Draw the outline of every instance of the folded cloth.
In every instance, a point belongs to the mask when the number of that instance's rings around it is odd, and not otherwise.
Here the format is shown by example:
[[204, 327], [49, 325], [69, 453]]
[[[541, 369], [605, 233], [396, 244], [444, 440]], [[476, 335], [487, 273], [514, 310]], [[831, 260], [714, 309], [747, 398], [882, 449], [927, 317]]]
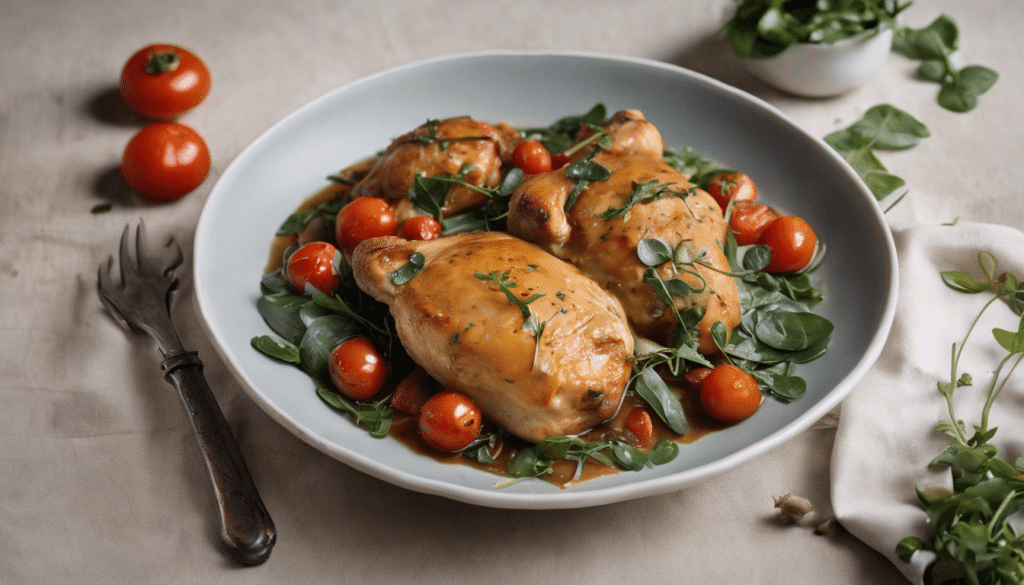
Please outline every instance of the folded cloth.
[[[1009, 227], [983, 224], [960, 224], [952, 226], [917, 226], [893, 231], [899, 262], [899, 298], [891, 332], [879, 360], [842, 404], [831, 464], [831, 496], [835, 515], [844, 528], [892, 560], [910, 581], [919, 584], [934, 555], [920, 550], [908, 563], [897, 558], [896, 545], [904, 537], [917, 536], [928, 542], [931, 533], [926, 514], [915, 493], [915, 483], [952, 485], [949, 469], [929, 469], [929, 463], [949, 445], [950, 438], [934, 428], [937, 422], [948, 418], [946, 403], [936, 384], [950, 379], [952, 345], [962, 341], [989, 294], [973, 295], [955, 291], [942, 282], [940, 271], [962, 270], [981, 282], [986, 279], [977, 261], [980, 252], [991, 252], [999, 262], [995, 274], [1006, 272], [1024, 278], [1024, 233]], [[960, 360], [960, 371], [972, 374], [974, 385], [958, 389], [955, 395], [956, 415], [970, 428], [979, 421], [989, 382], [1001, 356], [990, 331], [996, 327], [1015, 331], [1020, 320], [1005, 303], [993, 303], [973, 331]], [[1005, 458], [1008, 442], [1017, 446], [1010, 451], [1020, 453], [1024, 415], [1020, 408], [1022, 375], [1017, 371], [990, 413], [989, 426], [1001, 428], [992, 441]]]

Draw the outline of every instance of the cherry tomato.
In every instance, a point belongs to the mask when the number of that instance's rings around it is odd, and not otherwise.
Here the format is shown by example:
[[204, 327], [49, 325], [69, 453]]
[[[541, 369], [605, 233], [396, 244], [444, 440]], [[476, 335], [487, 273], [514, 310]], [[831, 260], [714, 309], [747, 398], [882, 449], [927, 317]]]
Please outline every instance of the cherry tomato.
[[718, 175], [711, 179], [706, 189], [724, 211], [730, 200], [743, 201], [751, 201], [757, 199], [757, 191], [755, 183], [748, 175], [740, 172], [726, 172]]
[[543, 173], [552, 170], [552, 156], [540, 142], [535, 140], [526, 140], [517, 144], [513, 152], [512, 161], [514, 166], [531, 175]]
[[429, 377], [424, 369], [418, 368], [398, 383], [392, 395], [390, 402], [392, 407], [402, 413], [417, 416], [430, 395]]
[[120, 93], [131, 108], [147, 117], [160, 120], [173, 120], [202, 102], [208, 95], [211, 85], [211, 75], [203, 61], [188, 49], [170, 44], [152, 44], [141, 49], [131, 56], [122, 70], [120, 81]]
[[698, 388], [705, 377], [712, 372], [712, 368], [706, 367], [696, 367], [687, 371], [683, 376], [684, 381], [693, 388]]
[[428, 445], [436, 450], [444, 452], [457, 452], [467, 447], [479, 434], [482, 422], [481, 412], [475, 403], [466, 395], [453, 391], [442, 391], [430, 397], [422, 406], [418, 419], [418, 431]]
[[757, 244], [762, 234], [769, 224], [779, 217], [776, 212], [764, 204], [754, 201], [738, 201], [733, 204], [731, 212], [729, 226], [739, 246]]
[[641, 448], [646, 448], [653, 442], [653, 424], [651, 416], [644, 408], [638, 407], [634, 407], [628, 414], [625, 421], [626, 428], [637, 440]]
[[341, 394], [353, 400], [362, 401], [372, 398], [381, 388], [387, 376], [387, 366], [382, 357], [370, 341], [364, 337], [354, 336], [341, 341], [329, 354], [329, 375], [332, 382]]
[[811, 261], [816, 250], [817, 238], [811, 227], [801, 218], [794, 216], [783, 216], [771, 222], [761, 235], [758, 243], [769, 246], [772, 254], [771, 261], [764, 271], [773, 274], [779, 274], [797, 271], [806, 267]]
[[408, 240], [431, 240], [436, 238], [440, 235], [442, 228], [441, 224], [437, 220], [432, 217], [426, 216], [417, 216], [408, 219], [401, 224], [399, 232], [402, 237]]
[[122, 174], [128, 185], [136, 192], [150, 199], [163, 201], [176, 200], [196, 189], [207, 177], [211, 164], [209, 149], [200, 134], [188, 126], [175, 123], [154, 123], [146, 126], [130, 140], [124, 151], [121, 168]]
[[569, 162], [569, 158], [566, 154], [559, 153], [552, 155], [552, 169], [558, 169], [563, 167]]
[[308, 243], [300, 247], [288, 258], [284, 271], [284, 276], [287, 284], [295, 293], [304, 294], [311, 287], [327, 295], [332, 295], [340, 286], [341, 282], [338, 270], [341, 261], [340, 254], [336, 247], [327, 242], [316, 241]]
[[381, 198], [369, 197], [361, 197], [355, 199], [343, 207], [338, 213], [335, 224], [335, 234], [336, 240], [347, 252], [351, 252], [360, 242], [373, 237], [395, 235], [397, 231], [397, 219], [394, 212], [387, 201]]
[[751, 416], [759, 407], [762, 396], [757, 383], [752, 375], [731, 364], [724, 364], [715, 367], [700, 383], [699, 395], [701, 403], [706, 413], [713, 418], [722, 422], [738, 422]]

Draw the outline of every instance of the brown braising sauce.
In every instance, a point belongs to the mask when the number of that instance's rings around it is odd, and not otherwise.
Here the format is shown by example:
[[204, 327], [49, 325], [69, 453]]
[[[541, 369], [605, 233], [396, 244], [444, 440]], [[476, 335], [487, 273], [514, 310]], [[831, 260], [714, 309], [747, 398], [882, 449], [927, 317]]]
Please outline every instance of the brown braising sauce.
[[[614, 418], [581, 435], [581, 439], [587, 442], [618, 438], [646, 452], [659, 440], [666, 439], [683, 444], [690, 444], [708, 434], [732, 425], [713, 420], [702, 411], [697, 390], [684, 382], [672, 383], [666, 376], [666, 381], [679, 397], [687, 418], [689, 431], [681, 437], [669, 428], [652, 412], [653, 436], [651, 443], [644, 449], [626, 428], [625, 419], [633, 407], [647, 407], [646, 402], [630, 389], [624, 396], [622, 404]], [[506, 478], [511, 478], [508, 468], [510, 461], [518, 450], [530, 446], [528, 442], [507, 435], [493, 452], [494, 462], [484, 463], [458, 453], [442, 453], [428, 446], [418, 433], [416, 417], [395, 410], [389, 435], [419, 454], [432, 458], [440, 463], [466, 465]], [[620, 468], [608, 466], [588, 458], [578, 479], [578, 463], [569, 459], [555, 462], [552, 473], [539, 478], [562, 487], [592, 479], [623, 472]], [[296, 212], [312, 209], [333, 199], [345, 197], [352, 186], [341, 182], [333, 182], [305, 200], [296, 208]], [[276, 236], [272, 242], [265, 271], [270, 273], [283, 265], [283, 255], [287, 248], [299, 242], [299, 235]], [[375, 160], [371, 159], [341, 170], [339, 176], [355, 180], [365, 175]], [[381, 390], [381, 396], [391, 392], [398, 380], [392, 380]], [[497, 430], [488, 426], [485, 420], [484, 432]]]

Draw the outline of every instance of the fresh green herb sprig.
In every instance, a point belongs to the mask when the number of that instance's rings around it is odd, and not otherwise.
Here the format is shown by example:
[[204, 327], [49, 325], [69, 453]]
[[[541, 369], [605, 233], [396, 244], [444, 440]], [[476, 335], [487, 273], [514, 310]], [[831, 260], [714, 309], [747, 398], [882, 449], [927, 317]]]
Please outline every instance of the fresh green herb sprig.
[[[480, 230], [488, 231], [499, 229], [508, 214], [508, 206], [511, 195], [526, 177], [520, 169], [515, 168], [509, 171], [499, 185], [493, 188], [481, 187], [468, 182], [464, 177], [476, 167], [466, 163], [455, 176], [444, 172], [430, 177], [420, 173], [415, 177], [413, 186], [405, 194], [415, 206], [434, 217], [441, 224], [444, 235], [461, 232]], [[462, 186], [486, 196], [488, 201], [481, 207], [450, 217], [444, 217], [443, 208], [451, 189], [456, 186]]]
[[[331, 296], [316, 291], [309, 294], [295, 294], [286, 286], [281, 269], [265, 274], [261, 281], [262, 294], [257, 303], [258, 311], [272, 331], [278, 336], [262, 335], [252, 338], [251, 345], [264, 354], [297, 367], [311, 377], [318, 389], [318, 395], [334, 408], [353, 414], [357, 423], [370, 429], [376, 435], [382, 429], [389, 412], [361, 405], [357, 406], [338, 395], [328, 401], [324, 395], [332, 385], [328, 376], [328, 357], [332, 349], [344, 339], [359, 334], [369, 337], [382, 352], [397, 376], [412, 369], [412, 364], [394, 332], [392, 319], [386, 305], [378, 302], [359, 290], [353, 283], [342, 287], [342, 293]], [[343, 280], [350, 281], [351, 275], [347, 268], [343, 273]]]
[[474, 276], [479, 279], [485, 280], [497, 286], [499, 290], [503, 292], [510, 303], [518, 307], [523, 315], [524, 321], [522, 329], [532, 334], [535, 338], [533, 364], [535, 365], [539, 355], [539, 348], [541, 337], [549, 321], [557, 314], [566, 312], [565, 308], [558, 309], [548, 320], [540, 321], [529, 305], [547, 294], [545, 293], [535, 293], [524, 299], [519, 298], [511, 289], [516, 288], [517, 284], [510, 276], [512, 267], [502, 272], [496, 270], [485, 273], [475, 272]]
[[618, 467], [625, 470], [640, 471], [648, 466], [660, 465], [671, 461], [678, 455], [679, 449], [678, 444], [668, 440], [659, 440], [648, 454], [621, 440], [612, 439], [603, 441], [586, 442], [578, 437], [557, 436], [547, 438], [530, 447], [522, 449], [515, 454], [509, 464], [509, 470], [512, 476], [517, 478], [534, 477], [542, 477], [552, 473], [554, 462], [564, 459], [577, 461], [576, 471], [573, 481], [578, 480], [582, 475], [586, 461], [592, 459], [610, 467]]
[[991, 253], [983, 252], [977, 257], [986, 279], [978, 281], [962, 271], [947, 271], [940, 274], [946, 285], [958, 291], [971, 294], [989, 293], [993, 296], [984, 304], [961, 342], [952, 346], [950, 378], [937, 384], [940, 393], [947, 403], [948, 419], [938, 422], [936, 429], [952, 437], [951, 445], [931, 463], [949, 467], [954, 474], [953, 493], [940, 495], [919, 485], [916, 491], [928, 515], [933, 533], [928, 543], [917, 537], [906, 537], [898, 543], [896, 552], [906, 562], [919, 550], [932, 550], [937, 557], [927, 572], [930, 583], [957, 583], [1018, 584], [1024, 581], [1024, 536], [1018, 535], [1007, 518], [1024, 509], [1024, 456], [1012, 464], [999, 458], [997, 448], [990, 443], [997, 429], [989, 426], [989, 414], [992, 406], [1004, 388], [1008, 379], [1024, 357], [1024, 316], [1019, 321], [1015, 329], [992, 329], [995, 345], [1004, 352], [988, 386], [980, 420], [969, 436], [964, 422], [957, 417], [953, 397], [959, 388], [972, 385], [972, 375], [961, 371], [960, 359], [975, 327], [986, 310], [999, 299], [1005, 301], [1018, 316], [1024, 308], [1024, 288], [1017, 277], [1008, 273], [997, 274], [997, 261]]
[[687, 147], [679, 150], [668, 149], [663, 154], [663, 160], [681, 173], [687, 176], [692, 183], [702, 189], [706, 189], [710, 180], [721, 174], [729, 172], [735, 172], [735, 169], [721, 167], [716, 161], [698, 152], [691, 147]]
[[620, 207], [610, 207], [599, 216], [605, 220], [622, 217], [624, 221], [628, 221], [632, 207], [637, 204], [650, 202], [662, 198], [675, 197], [683, 199], [694, 193], [696, 187], [692, 186], [686, 190], [680, 190], [674, 183], [659, 183], [654, 179], [640, 183], [632, 182], [633, 190], [625, 202]]
[[[800, 272], [792, 275], [771, 275], [761, 271], [771, 260], [770, 250], [765, 246], [751, 246], [746, 249], [741, 260], [734, 236], [729, 232], [724, 251], [731, 267], [739, 276], [737, 283], [741, 308], [741, 321], [727, 340], [724, 325], [712, 328], [712, 336], [721, 350], [736, 365], [749, 372], [776, 397], [783, 400], [795, 400], [806, 392], [806, 381], [796, 373], [797, 366], [817, 359], [827, 352], [834, 327], [830, 320], [811, 311], [810, 307], [823, 299], [823, 294], [811, 283], [810, 276], [822, 262], [826, 251], [825, 245], [821, 243], [810, 265]], [[731, 213], [731, 204], [725, 212]]]
[[564, 171], [566, 177], [577, 182], [567, 197], [564, 207], [564, 212], [569, 212], [584, 189], [590, 182], [608, 180], [611, 176], [611, 171], [606, 167], [593, 159], [600, 149], [609, 149], [613, 137], [602, 131], [594, 134], [575, 145], [565, 152], [570, 154], [592, 144], [596, 146], [585, 156], [567, 165]]
[[588, 111], [582, 114], [566, 116], [546, 127], [528, 127], [520, 130], [524, 137], [539, 140], [551, 154], [562, 154], [575, 144], [580, 130], [587, 126], [599, 130], [607, 123], [607, 110], [605, 104], [597, 103]]
[[905, 186], [905, 180], [888, 172], [875, 154], [876, 150], [892, 151], [906, 149], [916, 145], [923, 138], [931, 135], [926, 126], [909, 114], [889, 104], [880, 104], [869, 109], [862, 118], [846, 128], [827, 135], [824, 140], [844, 158], [858, 174], [879, 202]]
[[736, 55], [743, 60], [774, 57], [795, 43], [825, 44], [860, 36], [870, 36], [886, 28], [896, 29], [896, 16], [911, 4], [906, 0], [742, 0], [735, 15], [720, 31], [719, 38], [729, 41]]
[[[742, 310], [741, 322], [729, 335], [724, 324], [717, 322], [711, 328], [711, 336], [726, 357], [736, 365], [749, 372], [776, 397], [787, 401], [799, 398], [806, 390], [806, 381], [795, 373], [796, 366], [819, 358], [827, 351], [834, 326], [828, 319], [809, 310], [809, 305], [822, 299], [822, 294], [811, 285], [808, 274], [821, 260], [822, 252], [806, 273], [790, 276], [765, 275], [761, 270], [770, 262], [770, 251], [764, 246], [748, 247], [740, 262], [734, 238], [729, 234], [725, 251], [732, 270], [724, 273], [737, 278]], [[677, 375], [690, 363], [714, 367], [707, 359], [697, 351], [699, 338], [696, 327], [705, 314], [699, 307], [683, 310], [676, 309], [674, 298], [701, 293], [702, 287], [694, 287], [679, 278], [664, 278], [654, 267], [669, 264], [676, 270], [700, 277], [694, 266], [699, 265], [714, 269], [698, 255], [683, 254], [684, 246], [674, 249], [662, 240], [644, 239], [638, 247], [638, 256], [648, 267], [643, 280], [653, 287], [659, 298], [675, 311], [677, 325], [676, 346], [645, 353], [635, 359], [634, 368], [642, 372], [659, 365], [664, 365]]]
[[922, 61], [917, 72], [924, 79], [938, 83], [940, 87], [937, 100], [942, 107], [955, 112], [966, 112], [974, 109], [978, 104], [978, 97], [986, 92], [997, 82], [998, 74], [994, 69], [974, 64], [958, 69], [952, 62], [951, 56], [958, 50], [959, 30], [954, 20], [945, 15], [941, 15], [927, 26], [919, 29], [904, 27], [897, 29], [893, 41], [893, 49], [912, 59]]

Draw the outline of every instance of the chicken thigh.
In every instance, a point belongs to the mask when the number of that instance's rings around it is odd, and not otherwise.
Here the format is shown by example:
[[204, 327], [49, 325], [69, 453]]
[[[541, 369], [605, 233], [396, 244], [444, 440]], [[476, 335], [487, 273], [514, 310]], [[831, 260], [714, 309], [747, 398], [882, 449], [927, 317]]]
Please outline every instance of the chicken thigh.
[[[457, 175], [465, 164], [474, 168], [464, 176], [465, 181], [474, 186], [491, 188], [499, 185], [502, 178], [502, 167], [508, 160], [520, 133], [506, 124], [494, 125], [468, 117], [457, 117], [448, 119], [431, 121], [394, 140], [364, 178], [352, 188], [351, 197], [373, 196], [388, 199], [401, 199], [413, 185], [417, 174], [433, 177], [440, 174]], [[449, 192], [442, 210], [448, 216], [482, 205], [486, 200], [486, 196], [463, 185], [455, 185]], [[396, 211], [402, 217], [412, 214], [411, 210], [402, 210], [401, 206], [412, 207], [405, 199]]]
[[[407, 241], [393, 236], [370, 239], [357, 246], [351, 258], [355, 279], [361, 289], [390, 306], [399, 338], [412, 359], [447, 389], [463, 392], [477, 403], [485, 417], [517, 436], [535, 443], [550, 436], [579, 434], [615, 416], [631, 374], [632, 335], [620, 302], [574, 267], [531, 244], [500, 232], [470, 232], [428, 241]], [[394, 283], [391, 274], [408, 263], [415, 252], [422, 254], [423, 268], [407, 282]]]
[[634, 109], [617, 113], [604, 129], [613, 137], [610, 149], [597, 152], [592, 158], [612, 173], [608, 180], [588, 182], [567, 212], [564, 206], [577, 183], [561, 169], [530, 178], [512, 194], [507, 231], [573, 263], [621, 300], [636, 334], [666, 345], [675, 345], [677, 322], [674, 309], [658, 298], [654, 287], [643, 280], [648, 267], [640, 259], [636, 250], [641, 240], [649, 238], [661, 239], [674, 248], [681, 244], [688, 260], [697, 260], [684, 268], [697, 274], [677, 273], [667, 264], [658, 268], [663, 279], [680, 278], [698, 293], [673, 297], [675, 307], [680, 310], [700, 305], [707, 310], [699, 325], [699, 352], [712, 355], [718, 349], [709, 332], [715, 322], [721, 321], [730, 333], [740, 320], [740, 307], [735, 280], [724, 272], [731, 270], [723, 250], [727, 227], [721, 209], [710, 195], [691, 184], [687, 177], [663, 161], [661, 138], [656, 128]]

